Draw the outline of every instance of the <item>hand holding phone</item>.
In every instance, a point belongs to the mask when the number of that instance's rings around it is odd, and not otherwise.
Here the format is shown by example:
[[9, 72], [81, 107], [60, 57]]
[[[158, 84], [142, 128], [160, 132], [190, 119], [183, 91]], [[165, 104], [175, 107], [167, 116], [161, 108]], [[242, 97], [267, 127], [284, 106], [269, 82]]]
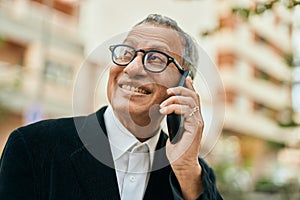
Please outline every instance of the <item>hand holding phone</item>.
[[[176, 113], [172, 113], [167, 115], [167, 123], [168, 131], [171, 143], [174, 144], [178, 142], [181, 138], [183, 134], [184, 130], [183, 124], [184, 118], [182, 115], [174, 114]], [[178, 84], [178, 86], [185, 86], [185, 80], [189, 73], [189, 70], [186, 70], [183, 74]]]

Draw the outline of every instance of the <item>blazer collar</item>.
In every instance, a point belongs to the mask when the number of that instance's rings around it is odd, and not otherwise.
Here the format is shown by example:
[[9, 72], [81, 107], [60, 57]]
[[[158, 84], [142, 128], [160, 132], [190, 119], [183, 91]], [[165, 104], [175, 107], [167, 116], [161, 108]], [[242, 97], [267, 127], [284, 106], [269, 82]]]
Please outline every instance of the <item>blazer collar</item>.
[[74, 118], [75, 127], [83, 145], [69, 156], [73, 164], [78, 177], [78, 180], [84, 191], [89, 199], [111, 199], [115, 200], [120, 199], [117, 180], [115, 172], [114, 167], [112, 156], [109, 144], [107, 138], [103, 115], [105, 111], [106, 107], [104, 107], [97, 112], [88, 116], [84, 118]]
[[[106, 199], [119, 200], [120, 198], [116, 174], [114, 168], [114, 164], [112, 154], [108, 140], [103, 116], [107, 107], [104, 107], [95, 113], [85, 117], [74, 118], [76, 129], [83, 145], [70, 155], [70, 158], [73, 164], [78, 177], [79, 182], [89, 199]], [[154, 193], [158, 195], [161, 191], [161, 177], [166, 176], [165, 180], [168, 180], [168, 176], [171, 170], [165, 152], [165, 144], [167, 139], [166, 135], [162, 130], [156, 148], [156, 152], [154, 157], [153, 168], [155, 171], [151, 172], [147, 188], [145, 194], [145, 199], [151, 199]], [[161, 168], [163, 162], [165, 167]]]

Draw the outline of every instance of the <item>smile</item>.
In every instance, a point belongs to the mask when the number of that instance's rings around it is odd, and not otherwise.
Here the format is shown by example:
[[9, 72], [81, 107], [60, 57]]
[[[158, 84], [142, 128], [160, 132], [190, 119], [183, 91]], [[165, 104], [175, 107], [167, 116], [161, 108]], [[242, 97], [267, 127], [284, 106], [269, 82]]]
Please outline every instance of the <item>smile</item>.
[[123, 83], [120, 87], [123, 89], [128, 90], [126, 91], [136, 92], [142, 94], [149, 94], [151, 93], [141, 88], [138, 88], [124, 84]]

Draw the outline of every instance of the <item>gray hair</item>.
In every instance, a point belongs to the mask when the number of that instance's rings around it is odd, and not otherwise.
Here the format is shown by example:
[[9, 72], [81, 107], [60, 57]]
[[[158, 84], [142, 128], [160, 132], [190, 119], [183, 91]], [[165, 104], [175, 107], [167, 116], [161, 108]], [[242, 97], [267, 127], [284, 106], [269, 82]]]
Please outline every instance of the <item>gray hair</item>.
[[168, 17], [157, 14], [150, 14], [143, 20], [135, 25], [134, 27], [144, 24], [151, 23], [165, 26], [172, 29], [177, 31], [184, 41], [184, 48], [181, 56], [182, 56], [183, 67], [186, 68], [187, 66], [190, 70], [190, 75], [192, 79], [193, 79], [196, 73], [196, 69], [198, 65], [198, 60], [199, 58], [198, 51], [196, 43], [192, 37], [181, 29], [178, 25], [176, 21]]

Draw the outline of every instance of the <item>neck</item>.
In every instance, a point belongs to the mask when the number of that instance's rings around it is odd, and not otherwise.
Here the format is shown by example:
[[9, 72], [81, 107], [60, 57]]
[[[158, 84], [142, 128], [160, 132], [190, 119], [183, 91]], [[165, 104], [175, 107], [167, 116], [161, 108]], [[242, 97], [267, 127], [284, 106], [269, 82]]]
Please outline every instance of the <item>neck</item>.
[[162, 115], [154, 117], [155, 116], [149, 117], [148, 113], [147, 116], [143, 116], [140, 114], [137, 116], [131, 115], [127, 115], [123, 116], [116, 113], [116, 116], [123, 125], [125, 127], [141, 142], [143, 142], [155, 135], [160, 128], [161, 120], [162, 122], [163, 117]]

